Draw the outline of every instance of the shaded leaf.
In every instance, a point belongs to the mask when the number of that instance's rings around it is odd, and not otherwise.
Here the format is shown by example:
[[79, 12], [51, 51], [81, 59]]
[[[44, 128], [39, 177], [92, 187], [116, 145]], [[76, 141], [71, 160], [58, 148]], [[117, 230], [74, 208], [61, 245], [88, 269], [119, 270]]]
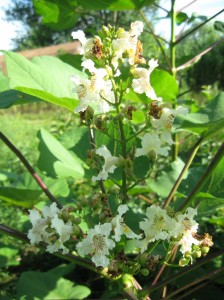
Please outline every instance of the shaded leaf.
[[27, 300], [36, 299], [79, 299], [83, 299], [87, 297], [90, 293], [89, 288], [81, 285], [76, 285], [72, 282], [63, 278], [59, 278], [56, 273], [52, 274], [51, 272], [36, 272], [31, 271], [27, 272], [23, 272], [20, 277], [17, 286], [17, 296], [19, 300], [25, 295]]
[[12, 105], [16, 105], [28, 103], [32, 103], [42, 101], [36, 97], [29, 95], [26, 94], [19, 91], [13, 90], [9, 90], [0, 93], [0, 109], [3, 109], [11, 107]]
[[63, 107], [73, 111], [78, 102], [72, 98], [77, 98], [76, 94], [72, 92], [72, 84], [70, 79], [74, 74], [82, 77], [86, 75], [84, 73], [79, 71], [55, 57], [46, 56], [36, 57], [31, 61], [20, 55], [9, 51], [4, 51], [8, 75], [10, 79], [10, 87], [13, 89], [17, 89], [23, 92]]
[[42, 193], [43, 192], [39, 190], [25, 189], [21, 189], [13, 187], [0, 187], [0, 200], [2, 200], [7, 202], [10, 204], [19, 206], [27, 208], [31, 208], [37, 203], [40, 201], [40, 197]]
[[178, 85], [176, 79], [167, 72], [168, 71], [156, 69], [152, 72], [150, 79], [151, 83], [158, 97], [162, 97], [163, 101], [174, 101], [176, 98], [178, 94]]
[[205, 133], [207, 137], [211, 135], [224, 126], [224, 93], [221, 92], [205, 107], [201, 109], [195, 113], [191, 113], [185, 116], [179, 115], [175, 118], [174, 125], [174, 129], [182, 129], [199, 134]]
[[84, 174], [84, 170], [82, 166], [85, 164], [74, 154], [71, 154], [60, 142], [53, 137], [50, 133], [43, 129], [38, 132], [38, 137], [40, 141], [39, 144], [39, 148], [40, 154], [38, 162], [38, 166], [40, 170], [44, 171], [51, 176], [56, 177], [65, 178], [70, 176], [77, 179], [82, 178]]

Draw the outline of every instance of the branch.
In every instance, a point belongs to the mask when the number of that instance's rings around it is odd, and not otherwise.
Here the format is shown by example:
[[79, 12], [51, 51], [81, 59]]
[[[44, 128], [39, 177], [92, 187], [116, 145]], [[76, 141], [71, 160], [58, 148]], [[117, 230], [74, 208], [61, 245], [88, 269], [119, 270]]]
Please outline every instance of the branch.
[[197, 55], [182, 65], [176, 68], [177, 72], [178, 71], [182, 70], [190, 66], [195, 62], [197, 61], [203, 56], [212, 50], [217, 46], [223, 42], [224, 42], [224, 38], [220, 40], [213, 44], [208, 48]]
[[15, 154], [20, 160], [32, 176], [35, 180], [46, 195], [51, 201], [56, 203], [58, 207], [59, 208], [61, 209], [62, 207], [54, 196], [53, 196], [44, 183], [34, 169], [23, 155], [9, 140], [1, 131], [0, 134], [0, 138], [7, 146], [11, 151], [15, 153]]
[[202, 141], [202, 138], [200, 138], [195, 145], [193, 150], [189, 157], [180, 174], [169, 194], [164, 205], [164, 208], [167, 207], [170, 203], [181, 182], [185, 174], [194, 158], [197, 152]]
[[224, 142], [220, 147], [215, 155], [204, 173], [191, 192], [180, 209], [180, 211], [184, 211], [190, 204], [193, 200], [197, 194], [202, 188], [212, 174], [224, 155]]
[[217, 16], [223, 12], [224, 12], [224, 9], [223, 9], [217, 13], [205, 21], [200, 24], [194, 28], [178, 39], [174, 42], [175, 46], [177, 44], [188, 36], [201, 27]]

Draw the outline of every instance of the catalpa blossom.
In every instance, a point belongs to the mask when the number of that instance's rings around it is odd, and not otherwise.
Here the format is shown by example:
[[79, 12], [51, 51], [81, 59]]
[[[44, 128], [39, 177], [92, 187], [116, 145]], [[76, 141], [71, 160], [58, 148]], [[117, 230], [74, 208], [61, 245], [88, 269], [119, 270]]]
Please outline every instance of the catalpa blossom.
[[155, 129], [157, 129], [158, 132], [160, 132], [160, 137], [162, 142], [171, 145], [174, 143], [171, 136], [171, 131], [174, 120], [176, 116], [180, 114], [185, 115], [188, 113], [188, 109], [185, 108], [181, 106], [179, 106], [175, 109], [163, 108], [162, 111], [160, 118], [157, 119], [153, 118], [151, 119], [151, 123]]
[[104, 144], [103, 146], [102, 146], [96, 150], [96, 154], [97, 154], [103, 157], [105, 162], [102, 168], [102, 169], [97, 176], [93, 176], [92, 179], [94, 182], [98, 180], [105, 180], [108, 178], [108, 174], [111, 173], [113, 173], [117, 166], [118, 165], [120, 164], [123, 159], [124, 158], [120, 157], [112, 156], [110, 152]]
[[119, 28], [117, 32], [118, 32], [118, 34], [117, 39], [116, 39], [112, 41], [112, 46], [114, 53], [113, 52], [112, 64], [113, 64], [115, 68], [117, 68], [119, 59], [122, 59], [124, 53], [127, 54], [129, 63], [130, 65], [134, 65], [136, 62], [135, 63], [136, 57], [136, 53], [138, 50], [138, 44], [139, 46], [138, 39], [139, 35], [143, 32], [143, 23], [140, 21], [135, 21], [137, 22], [132, 22], [131, 25], [130, 31], [126, 31], [122, 28]]
[[87, 236], [83, 241], [78, 243], [76, 247], [78, 254], [81, 256], [91, 255], [92, 257], [91, 258], [96, 267], [104, 267], [108, 266], [110, 261], [108, 257], [110, 253], [110, 250], [114, 248], [115, 246], [115, 242], [111, 239], [109, 237], [110, 234], [112, 229], [112, 225], [109, 223], [104, 223], [106, 224], [101, 224], [95, 225], [95, 227], [94, 228], [89, 230], [89, 232]]
[[147, 97], [153, 100], [161, 101], [162, 99], [159, 97], [157, 97], [155, 92], [153, 88], [150, 83], [150, 76], [153, 70], [158, 66], [158, 62], [156, 60], [152, 59], [148, 62], [149, 68], [149, 69], [144, 68], [140, 68], [136, 67], [133, 72], [134, 76], [136, 77], [132, 82], [132, 87], [135, 92], [139, 94], [141, 94], [145, 93]]
[[156, 240], [169, 240], [171, 236], [170, 233], [172, 229], [176, 224], [176, 221], [172, 218], [168, 216], [166, 210], [163, 209], [158, 206], [153, 205], [149, 207], [148, 207], [146, 211], [146, 218], [142, 221], [140, 223], [140, 228], [144, 231], [145, 237], [145, 239], [141, 240], [139, 243], [140, 249], [141, 247], [141, 252], [144, 252], [147, 248], [149, 242], [153, 242]]
[[155, 133], [149, 134], [151, 133], [146, 133], [142, 138], [141, 145], [142, 143], [142, 148], [138, 148], [137, 147], [135, 156], [138, 157], [144, 155], [148, 156], [152, 156], [154, 157], [159, 154], [165, 156], [169, 155], [168, 154], [168, 149], [165, 147], [161, 148], [161, 141], [158, 135]]
[[71, 79], [75, 85], [75, 90], [78, 96], [80, 102], [78, 106], [75, 108], [75, 112], [85, 111], [89, 105], [90, 106], [97, 111], [101, 113], [109, 112], [110, 106], [107, 102], [114, 103], [115, 100], [114, 93], [112, 90], [112, 84], [110, 80], [106, 79], [107, 75], [107, 71], [103, 68], [98, 68], [100, 69], [95, 68], [93, 60], [88, 59], [83, 62], [82, 65], [85, 71], [87, 69], [91, 74], [90, 79], [82, 79], [76, 76], [71, 77]]
[[56, 203], [52, 203], [49, 208], [48, 206], [43, 206], [43, 211], [42, 216], [38, 211], [34, 210], [29, 210], [29, 218], [31, 222], [33, 227], [28, 231], [28, 237], [30, 240], [31, 244], [37, 244], [40, 242], [44, 242], [48, 244], [47, 249], [50, 253], [57, 252], [60, 248], [63, 254], [69, 253], [69, 249], [65, 247], [64, 243], [69, 240], [73, 231], [73, 227], [71, 221], [69, 220], [65, 223], [60, 217], [61, 213], [61, 209], [57, 208]]
[[[102, 47], [103, 45], [99, 36], [95, 36], [94, 38], [87, 39], [84, 32], [80, 30], [76, 31], [71, 33], [73, 39], [77, 40], [75, 39], [79, 40], [82, 46], [80, 49], [80, 54], [82, 54], [84, 55], [83, 59], [85, 60], [87, 56], [93, 56], [91, 55], [98, 57], [99, 53], [96, 52], [99, 51]], [[98, 49], [97, 51], [95, 50]]]
[[133, 239], [139, 239], [140, 237], [140, 235], [135, 234], [125, 223], [123, 218], [123, 214], [125, 214], [128, 209], [128, 206], [124, 204], [125, 205], [120, 205], [118, 208], [118, 215], [113, 218], [111, 222], [113, 227], [114, 233], [115, 233], [113, 237], [117, 242], [120, 241], [122, 235], [124, 235], [128, 238]]

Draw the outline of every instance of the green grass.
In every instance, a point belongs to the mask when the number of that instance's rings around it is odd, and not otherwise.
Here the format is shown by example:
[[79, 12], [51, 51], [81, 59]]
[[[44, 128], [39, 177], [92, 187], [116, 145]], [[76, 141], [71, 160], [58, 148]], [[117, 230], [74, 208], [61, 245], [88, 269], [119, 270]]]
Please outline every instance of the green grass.
[[[0, 130], [22, 153], [32, 165], [36, 166], [36, 162], [38, 158], [38, 142], [37, 133], [40, 128], [44, 128], [52, 133], [57, 135], [60, 134], [74, 117], [71, 113], [59, 108], [42, 103], [37, 103], [39, 104], [26, 105], [18, 107], [14, 107], [9, 109], [0, 111]], [[7, 172], [16, 171], [22, 171], [21, 168], [24, 169], [18, 159], [4, 143], [0, 141], [1, 148], [0, 165], [0, 172], [7, 171]]]

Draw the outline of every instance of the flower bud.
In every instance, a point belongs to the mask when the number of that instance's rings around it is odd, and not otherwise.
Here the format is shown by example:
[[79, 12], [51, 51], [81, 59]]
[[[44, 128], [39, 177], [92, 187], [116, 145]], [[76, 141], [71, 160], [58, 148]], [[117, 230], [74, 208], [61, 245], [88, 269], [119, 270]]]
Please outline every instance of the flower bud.
[[148, 254], [146, 253], [142, 253], [139, 257], [139, 263], [142, 265], [144, 265], [147, 260], [148, 256]]
[[201, 256], [202, 252], [199, 250], [195, 251], [192, 253], [192, 256], [194, 259], [202, 257]]
[[147, 276], [149, 275], [149, 270], [145, 268], [144, 269], [140, 269], [142, 270], [140, 271], [142, 275], [146, 277]]
[[203, 256], [206, 256], [210, 249], [210, 248], [206, 246], [202, 246], [204, 247], [201, 247], [201, 252]]
[[73, 227], [73, 233], [75, 236], [79, 236], [81, 231], [78, 225], [74, 224]]

